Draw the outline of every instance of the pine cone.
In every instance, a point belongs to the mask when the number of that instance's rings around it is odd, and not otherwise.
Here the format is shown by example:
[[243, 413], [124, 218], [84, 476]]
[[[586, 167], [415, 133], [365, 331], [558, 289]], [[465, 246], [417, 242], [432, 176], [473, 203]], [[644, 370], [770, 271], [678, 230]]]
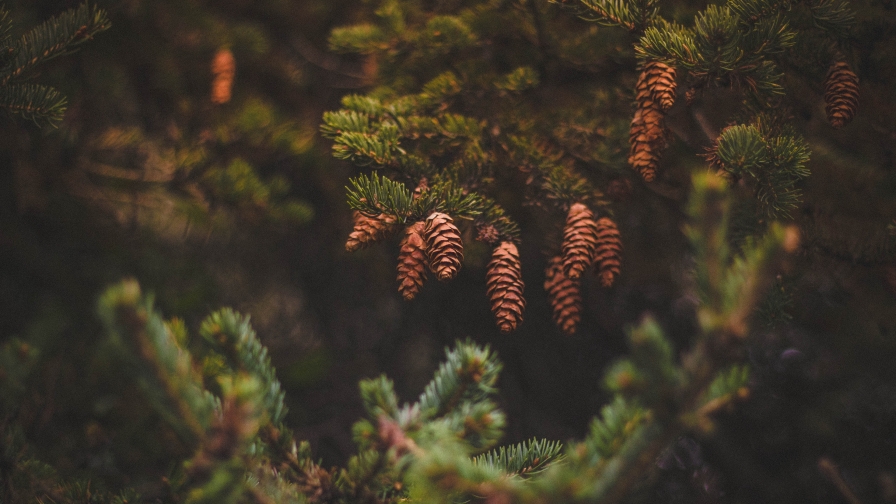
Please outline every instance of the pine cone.
[[656, 104], [663, 113], [671, 108], [675, 100], [677, 84], [676, 80], [676, 69], [658, 61], [650, 61], [645, 64], [636, 85], [636, 97], [640, 106], [650, 103]]
[[223, 48], [218, 50], [213, 59], [211, 66], [211, 70], [214, 78], [212, 83], [211, 92], [211, 100], [213, 103], [222, 104], [230, 101], [232, 89], [236, 68], [235, 58], [229, 49]]
[[423, 235], [425, 225], [423, 221], [419, 221], [406, 228], [405, 236], [400, 245], [398, 268], [398, 274], [399, 290], [405, 299], [410, 301], [417, 295], [426, 278], [427, 247]]
[[463, 247], [459, 230], [453, 223], [453, 219], [447, 215], [439, 212], [435, 212], [427, 218], [424, 233], [430, 259], [430, 268], [440, 281], [446, 281], [454, 278], [460, 268], [463, 257]]
[[631, 124], [630, 135], [630, 154], [628, 159], [629, 163], [642, 177], [647, 183], [654, 180], [656, 176], [656, 171], [660, 157], [660, 152], [665, 148], [666, 140], [666, 134], [664, 122], [664, 116], [658, 105], [650, 101], [640, 106], [636, 111]]
[[852, 121], [858, 106], [858, 78], [846, 62], [837, 62], [829, 69], [825, 84], [825, 98], [827, 119], [833, 127], [840, 128]]
[[556, 256], [551, 258], [546, 269], [544, 287], [548, 295], [552, 309], [554, 322], [564, 333], [571, 335], [575, 333], [577, 325], [581, 318], [582, 301], [578, 281], [569, 280], [563, 272], [563, 256]]
[[511, 242], [505, 241], [495, 248], [487, 268], [487, 293], [491, 302], [491, 308], [496, 318], [497, 325], [502, 333], [508, 333], [514, 330], [523, 319], [522, 315], [526, 304], [523, 295], [524, 285], [521, 275], [521, 267], [517, 247]]
[[346, 243], [345, 247], [348, 252], [352, 252], [366, 247], [387, 236], [394, 228], [396, 221], [395, 217], [384, 214], [380, 214], [374, 217], [370, 217], [357, 211], [353, 211], [354, 223], [354, 227]]
[[600, 278], [601, 285], [605, 287], [610, 287], [620, 272], [620, 255], [622, 248], [622, 244], [620, 238], [620, 234], [614, 222], [610, 218], [604, 217], [597, 220], [597, 244], [595, 254], [594, 263]]
[[592, 211], [582, 203], [576, 203], [571, 206], [567, 217], [562, 245], [564, 274], [570, 279], [575, 280], [581, 277], [583, 271], [592, 263], [597, 240], [597, 228]]

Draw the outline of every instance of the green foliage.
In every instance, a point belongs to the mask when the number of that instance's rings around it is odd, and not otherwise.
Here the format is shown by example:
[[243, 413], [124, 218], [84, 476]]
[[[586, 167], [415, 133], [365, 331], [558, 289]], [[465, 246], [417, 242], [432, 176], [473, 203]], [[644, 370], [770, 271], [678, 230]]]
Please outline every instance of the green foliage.
[[262, 345], [250, 324], [249, 318], [241, 315], [230, 309], [224, 309], [213, 313], [204, 320], [199, 330], [199, 334], [214, 353], [224, 356], [227, 360], [228, 374], [243, 372], [253, 376], [257, 381], [256, 399], [272, 424], [278, 424], [282, 422], [287, 411], [284, 405], [284, 394], [276, 377], [266, 348]]
[[599, 460], [609, 458], [618, 453], [620, 449], [633, 435], [638, 427], [650, 418], [648, 410], [628, 402], [620, 396], [616, 396], [612, 402], [601, 409], [601, 417], [593, 420], [590, 427], [589, 433], [584, 442], [585, 449], [584, 456], [579, 458], [595, 463]]
[[580, 17], [588, 21], [596, 22], [605, 26], [617, 26], [625, 28], [632, 32], [643, 32], [651, 23], [658, 13], [658, 2], [654, 0], [582, 0], [582, 6], [577, 11]]
[[532, 439], [512, 446], [498, 448], [480, 455], [474, 458], [474, 464], [525, 478], [530, 477], [543, 471], [550, 464], [562, 460], [562, 444], [554, 441]]
[[767, 137], [755, 125], [736, 125], [724, 130], [716, 141], [715, 149], [711, 156], [714, 165], [724, 170], [736, 180], [746, 177], [754, 188], [754, 194], [762, 212], [771, 219], [786, 217], [791, 210], [797, 207], [800, 200], [801, 193], [797, 186], [800, 181], [809, 176], [809, 171], [806, 167], [809, 157], [808, 147], [802, 139], [787, 135]]
[[419, 400], [421, 414], [424, 419], [443, 415], [464, 403], [478, 403], [496, 392], [495, 386], [501, 367], [488, 347], [480, 348], [468, 342], [453, 350], [446, 350], [446, 361], [441, 364], [433, 379], [426, 387]]
[[100, 299], [98, 311], [107, 329], [111, 343], [120, 350], [122, 355], [137, 372], [141, 386], [159, 412], [177, 431], [183, 441], [190, 445], [195, 444], [211, 426], [214, 411], [218, 406], [218, 399], [204, 389], [202, 377], [194, 368], [190, 355], [181, 348], [163, 320], [154, 310], [152, 297], [143, 295], [136, 281], [128, 280], [106, 291]]
[[728, 369], [721, 372], [718, 375], [708, 388], [705, 397], [706, 402], [729, 399], [737, 394], [739, 390], [748, 385], [750, 375], [750, 371], [748, 365], [733, 365]]
[[4, 6], [0, 6], [0, 108], [33, 122], [40, 127], [57, 126], [62, 119], [66, 106], [66, 98], [50, 86], [17, 83], [33, 69], [51, 59], [71, 52], [80, 44], [90, 39], [98, 33], [109, 28], [110, 24], [106, 11], [85, 3], [77, 8], [66, 11], [29, 30], [19, 40], [12, 37], [13, 25], [9, 11]]

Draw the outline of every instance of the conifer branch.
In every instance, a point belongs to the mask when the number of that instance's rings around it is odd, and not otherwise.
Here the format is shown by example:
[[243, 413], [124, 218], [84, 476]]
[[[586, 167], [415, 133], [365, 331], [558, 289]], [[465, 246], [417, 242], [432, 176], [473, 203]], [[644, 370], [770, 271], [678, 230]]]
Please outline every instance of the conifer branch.
[[211, 424], [214, 410], [219, 406], [218, 400], [204, 389], [201, 378], [195, 371], [189, 354], [181, 349], [162, 319], [154, 310], [152, 297], [143, 294], [135, 280], [128, 280], [107, 290], [100, 299], [98, 310], [112, 343], [119, 348], [132, 367], [138, 370], [139, 382], [147, 395], [188, 446], [195, 445]]
[[411, 192], [404, 185], [373, 173], [369, 178], [363, 174], [351, 180], [352, 188], [346, 188], [348, 193], [348, 203], [351, 208], [369, 216], [373, 216], [384, 213], [394, 216], [403, 221], [411, 214], [413, 202]]
[[74, 48], [110, 26], [110, 21], [105, 11], [86, 3], [76, 8], [66, 11], [33, 28], [12, 46], [16, 57], [0, 70], [0, 86], [5, 85], [37, 65], [56, 57], [70, 52]]
[[454, 349], [446, 349], [446, 360], [439, 367], [432, 380], [426, 387], [418, 402], [423, 419], [442, 416], [463, 403], [475, 403], [485, 400], [496, 391], [494, 387], [502, 366], [498, 361], [488, 346], [480, 347], [468, 342], [459, 345]]
[[475, 457], [473, 461], [476, 465], [487, 467], [524, 478], [528, 478], [543, 471], [551, 464], [562, 461], [564, 457], [562, 451], [563, 446], [560, 442], [554, 441], [532, 439], [512, 446], [503, 446]]
[[46, 86], [31, 84], [11, 84], [7, 85], [0, 85], [0, 109], [5, 109], [8, 113], [18, 115], [33, 122], [39, 127], [49, 126], [54, 127], [62, 120], [67, 101], [65, 97], [55, 89]]
[[656, 16], [658, 11], [658, 2], [654, 0], [581, 0], [583, 6], [576, 9], [577, 15], [587, 21], [596, 22], [601, 25], [622, 27], [633, 33], [641, 33], [646, 29]]
[[268, 415], [268, 421], [278, 425], [286, 415], [287, 409], [284, 404], [285, 394], [282, 390], [266, 348], [261, 343], [250, 324], [249, 317], [243, 316], [228, 308], [210, 314], [200, 326], [199, 334], [210, 347], [214, 351], [226, 357], [230, 373], [244, 372], [258, 380], [258, 400], [262, 408]]

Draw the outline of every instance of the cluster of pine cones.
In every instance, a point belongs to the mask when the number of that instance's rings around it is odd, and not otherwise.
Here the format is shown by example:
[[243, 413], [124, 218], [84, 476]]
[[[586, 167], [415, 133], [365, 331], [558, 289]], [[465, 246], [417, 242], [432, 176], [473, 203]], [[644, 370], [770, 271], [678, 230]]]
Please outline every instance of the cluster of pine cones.
[[662, 150], [666, 147], [668, 135], [665, 125], [665, 114], [674, 104], [677, 86], [675, 69], [663, 63], [652, 61], [644, 65], [636, 85], [636, 96], [637, 108], [632, 121], [630, 131], [630, 151], [628, 161], [630, 165], [647, 183], [656, 179], [656, 172]]
[[[435, 211], [424, 221], [416, 222], [406, 227], [399, 251], [398, 264], [398, 290], [406, 300], [412, 300], [421, 289], [427, 277], [427, 270], [431, 271], [440, 281], [449, 281], [457, 275], [463, 259], [463, 246], [460, 233], [450, 216]], [[493, 250], [492, 258], [487, 267], [487, 291], [499, 330], [503, 333], [510, 333], [522, 322], [525, 305], [520, 259], [516, 245], [509, 241], [503, 241]], [[355, 251], [383, 238], [396, 227], [397, 222], [394, 217], [382, 214], [373, 217], [355, 212], [354, 228], [346, 244], [347, 251]]]
[[[621, 239], [615, 223], [608, 217], [596, 219], [592, 211], [583, 203], [575, 203], [570, 207], [565, 224], [561, 255], [551, 259], [546, 274], [545, 287], [552, 305], [554, 322], [567, 334], [573, 334], [581, 317], [580, 280], [585, 270], [593, 265], [601, 284], [606, 287], [611, 286], [620, 270]], [[451, 280], [458, 274], [463, 258], [463, 248], [460, 232], [449, 215], [435, 211], [423, 221], [419, 221], [405, 227], [399, 251], [397, 272], [398, 290], [406, 300], [412, 300], [421, 289], [430, 270], [440, 281]], [[519, 255], [516, 245], [510, 241], [501, 241], [493, 250], [491, 259], [487, 266], [486, 289], [499, 330], [503, 333], [512, 332], [522, 321], [526, 302], [523, 296], [524, 286]], [[394, 217], [383, 214], [368, 216], [355, 211], [354, 216], [354, 228], [346, 243], [346, 251], [355, 251], [374, 243], [394, 231], [398, 224]]]
[[551, 258], [546, 269], [544, 287], [548, 294], [552, 308], [554, 321], [561, 330], [569, 335], [575, 333], [577, 324], [581, 319], [581, 305], [580, 282], [586, 268], [593, 265], [601, 284], [605, 287], [610, 287], [620, 272], [620, 256], [622, 248], [619, 232], [614, 222], [608, 217], [602, 217], [596, 220], [593, 212], [583, 203], [574, 203], [570, 208], [567, 217], [560, 255]]
[[[668, 133], [664, 123], [666, 113], [674, 104], [676, 93], [676, 69], [658, 61], [648, 61], [643, 67], [636, 84], [636, 99], [637, 107], [630, 127], [630, 151], [628, 160], [629, 164], [648, 183], [655, 179], [661, 152], [667, 146]], [[834, 128], [842, 128], [854, 118], [858, 105], [858, 79], [847, 63], [840, 61], [834, 63], [829, 69], [825, 83], [825, 108], [828, 121]]]

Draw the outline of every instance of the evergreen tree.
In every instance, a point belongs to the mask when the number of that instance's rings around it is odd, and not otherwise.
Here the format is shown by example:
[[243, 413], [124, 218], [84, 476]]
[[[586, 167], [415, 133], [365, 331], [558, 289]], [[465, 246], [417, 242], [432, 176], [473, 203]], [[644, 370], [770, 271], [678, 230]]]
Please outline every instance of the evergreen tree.
[[[2, 502], [614, 502], [893, 501], [896, 477], [891, 466], [894, 404], [892, 278], [892, 108], [886, 97], [896, 78], [885, 63], [894, 51], [892, 5], [880, 2], [733, 0], [720, 4], [642, 0], [484, 1], [381, 0], [332, 10], [329, 47], [361, 70], [350, 79], [365, 92], [345, 95], [319, 128], [338, 163], [321, 165], [329, 187], [341, 186], [348, 166], [358, 170], [346, 186], [354, 227], [337, 262], [360, 278], [351, 284], [324, 279], [349, 300], [369, 296], [368, 279], [379, 278], [386, 255], [397, 255], [398, 298], [410, 317], [439, 312], [437, 323], [478, 332], [449, 346], [428, 385], [343, 365], [346, 376], [362, 375], [357, 401], [364, 416], [349, 430], [355, 452], [345, 460], [321, 460], [322, 443], [304, 442], [306, 406], [289, 397], [313, 361], [274, 371], [278, 351], [269, 351], [245, 315], [223, 308], [200, 320], [196, 308], [220, 298], [195, 296], [190, 305], [131, 278], [105, 288], [94, 308], [95, 288], [128, 267], [95, 268], [70, 286], [50, 277], [66, 265], [50, 265], [38, 282], [27, 277], [47, 255], [39, 246], [10, 250], [37, 229], [26, 214], [2, 215], [0, 259], [24, 270], [3, 278], [2, 293], [28, 286], [26, 300], [47, 297], [0, 345], [0, 496]], [[301, 106], [264, 88], [289, 89], [291, 57], [275, 43], [305, 11], [278, 0], [213, 4], [167, 1], [110, 5], [119, 38], [83, 62], [84, 80], [59, 88], [80, 93], [56, 140], [34, 141], [79, 162], [73, 169], [14, 145], [5, 154], [17, 173], [66, 174], [77, 182], [52, 188], [83, 202], [69, 207], [114, 216], [120, 226], [172, 238], [164, 219], [177, 220], [185, 237], [195, 224], [215, 249], [231, 246], [219, 233], [288, 233], [311, 218], [310, 194], [288, 183], [282, 165], [314, 158], [307, 123], [289, 116]], [[44, 23], [7, 47], [4, 108], [42, 126], [60, 124], [61, 94], [20, 80], [32, 66], [65, 51], [110, 25], [103, 10], [83, 5]], [[545, 364], [531, 341], [568, 350], [561, 367], [604, 368], [600, 382], [565, 389], [557, 378], [538, 375], [551, 396], [568, 396], [595, 418], [571, 440], [524, 431], [514, 416], [525, 409], [498, 392], [518, 386], [513, 374]], [[392, 345], [400, 366], [424, 368], [426, 357]], [[478, 307], [493, 317], [491, 332], [475, 325]], [[55, 385], [75, 394], [61, 404]], [[21, 185], [6, 190], [22, 205]]]

